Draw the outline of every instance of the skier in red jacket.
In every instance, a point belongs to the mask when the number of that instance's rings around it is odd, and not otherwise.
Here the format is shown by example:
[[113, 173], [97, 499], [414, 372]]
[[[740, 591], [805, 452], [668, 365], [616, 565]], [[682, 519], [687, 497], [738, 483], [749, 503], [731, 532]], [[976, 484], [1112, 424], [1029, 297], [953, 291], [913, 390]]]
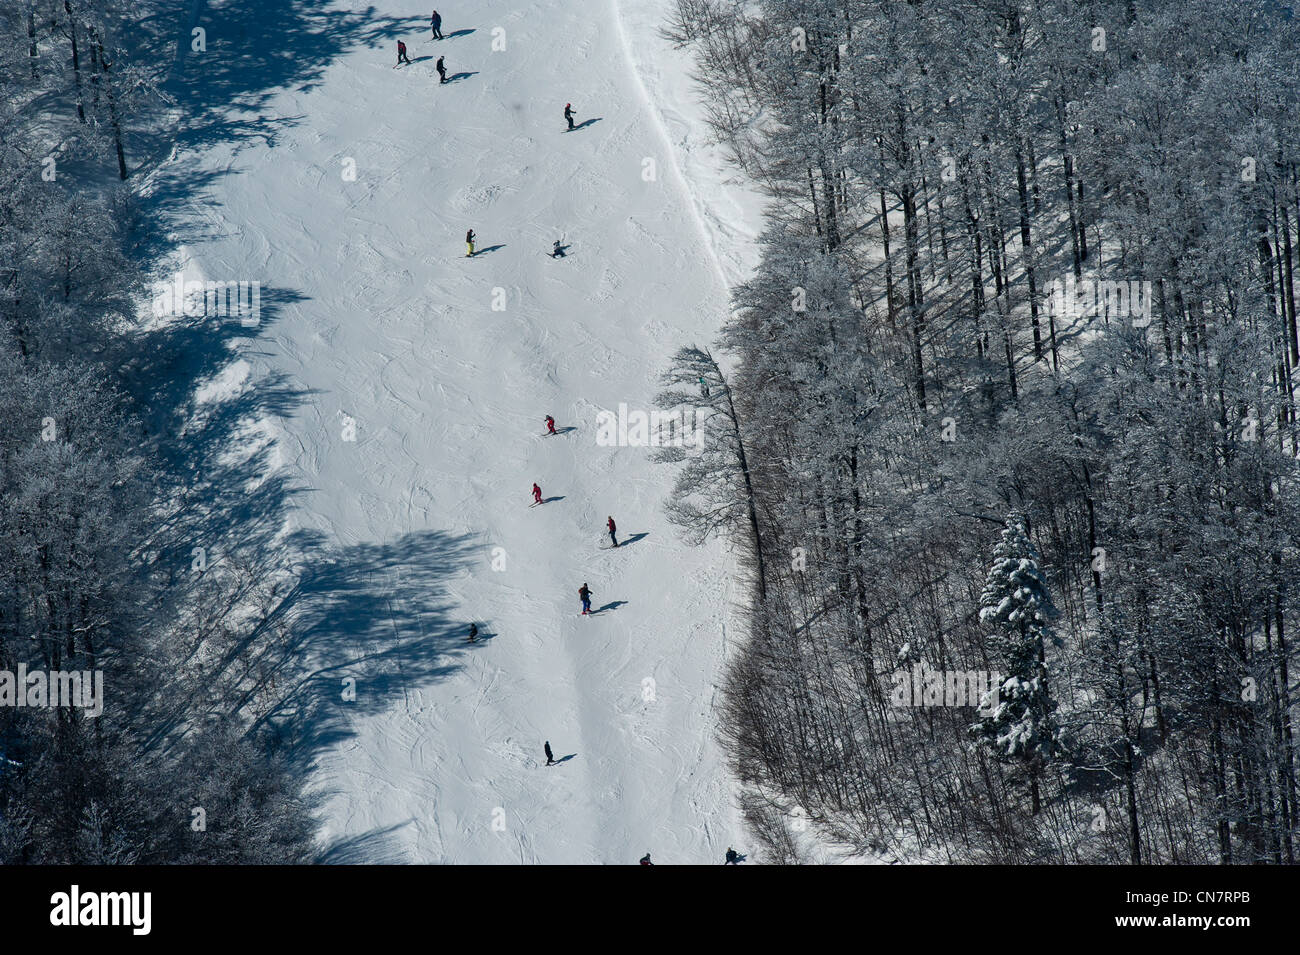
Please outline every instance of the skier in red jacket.
[[534, 504], [542, 504], [542, 493], [540, 488], [535, 482], [532, 487], [532, 491], [534, 498]]
[[399, 40], [397, 44], [398, 52], [398, 65], [405, 63], [409, 65], [411, 62], [407, 55], [407, 49], [405, 44], [403, 41]]
[[552, 435], [557, 434], [554, 418], [548, 414], [545, 418], [545, 422], [548, 430], [548, 435]]
[[607, 521], [608, 530], [613, 547], [619, 547], [616, 537], [616, 527], [614, 519], [610, 516]]

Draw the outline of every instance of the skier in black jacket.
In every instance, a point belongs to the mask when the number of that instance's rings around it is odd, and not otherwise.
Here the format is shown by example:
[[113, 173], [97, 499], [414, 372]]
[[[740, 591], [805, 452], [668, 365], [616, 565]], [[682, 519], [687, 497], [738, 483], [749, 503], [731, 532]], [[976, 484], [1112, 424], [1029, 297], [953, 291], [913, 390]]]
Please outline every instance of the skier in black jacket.
[[544, 750], [547, 761], [546, 765], [549, 766], [555, 763], [555, 759], [554, 761], [552, 750], [548, 741], [546, 741], [544, 745]]
[[564, 116], [567, 121], [569, 130], [573, 130], [575, 128], [573, 118], [573, 112], [570, 104], [566, 104], [564, 111]]

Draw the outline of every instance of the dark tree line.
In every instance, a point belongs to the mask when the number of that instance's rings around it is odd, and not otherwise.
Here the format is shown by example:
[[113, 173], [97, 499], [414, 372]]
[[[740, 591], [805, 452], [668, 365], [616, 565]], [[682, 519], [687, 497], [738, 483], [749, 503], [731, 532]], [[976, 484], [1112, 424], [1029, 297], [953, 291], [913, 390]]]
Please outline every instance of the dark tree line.
[[152, 227], [128, 186], [126, 130], [159, 124], [156, 74], [139, 64], [158, 62], [160, 11], [126, 0], [23, 0], [0, 7], [0, 670], [103, 672], [102, 715], [78, 708], [0, 708], [0, 863], [284, 863], [310, 859], [314, 827], [299, 785], [271, 737], [255, 729], [274, 689], [264, 671], [287, 637], [271, 613], [280, 569], [232, 540], [211, 568], [193, 546], [197, 521], [240, 525], [213, 508], [203, 477], [176, 468], [181, 420], [145, 427], [160, 415], [169, 417], [163, 380], [141, 380], [140, 366], [166, 367], [168, 356], [150, 355], [137, 304], [149, 301], [136, 249]]
[[[1008, 862], [1293, 863], [1298, 835], [1293, 686], [1297, 525], [1295, 364], [1300, 358], [1294, 275], [1300, 240], [1300, 158], [1296, 140], [1300, 31], [1285, 9], [1271, 2], [995, 0], [681, 0], [669, 34], [695, 51], [712, 128], [740, 166], [773, 197], [758, 271], [734, 293], [735, 312], [724, 331], [736, 439], [746, 450], [745, 474], [698, 485], [697, 513], [755, 514], [752, 532], [737, 520], [747, 565], [764, 567], [749, 610], [750, 641], [731, 666], [724, 729], [757, 831], [789, 854], [795, 806], [838, 839], [911, 858]], [[940, 671], [998, 671], [1005, 679], [1000, 717], [952, 706], [900, 707], [890, 698], [891, 675], [921, 660]], [[1012, 598], [1040, 587], [1034, 626], [999, 615], [998, 579]], [[1098, 308], [1055, 294], [1068, 284], [1100, 293]]]

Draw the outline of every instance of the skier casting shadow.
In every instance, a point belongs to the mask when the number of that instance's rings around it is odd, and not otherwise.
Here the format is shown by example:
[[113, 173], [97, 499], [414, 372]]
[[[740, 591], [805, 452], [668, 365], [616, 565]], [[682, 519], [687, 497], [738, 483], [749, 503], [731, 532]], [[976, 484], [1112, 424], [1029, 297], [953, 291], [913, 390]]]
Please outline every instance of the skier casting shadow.
[[570, 754], [559, 759], [554, 759], [552, 749], [548, 740], [544, 744], [544, 751], [547, 761], [545, 766], [559, 765], [574, 758], [577, 754]]

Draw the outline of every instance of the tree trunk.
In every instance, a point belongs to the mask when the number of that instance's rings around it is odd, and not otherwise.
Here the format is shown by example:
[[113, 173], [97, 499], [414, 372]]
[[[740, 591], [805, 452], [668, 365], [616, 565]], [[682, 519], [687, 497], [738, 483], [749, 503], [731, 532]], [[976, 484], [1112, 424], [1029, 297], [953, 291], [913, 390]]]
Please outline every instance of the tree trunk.
[[[1042, 348], [1036, 275], [1033, 254], [1025, 164], [1020, 143], [1017, 142], [1015, 154], [1016, 158], [1018, 191], [1020, 218], [1020, 230], [1028, 288], [1028, 295], [1030, 308], [1035, 360], [1042, 360]], [[1052, 347], [1054, 360], [1056, 357], [1054, 341]]]
[[913, 187], [909, 185], [903, 190], [901, 197], [904, 215], [906, 256], [908, 284], [908, 302], [912, 323], [912, 344], [915, 386], [919, 408], [924, 411], [927, 405], [922, 348], [924, 332], [923, 297], [919, 264], [919, 238]]
[[37, 35], [35, 23], [35, 15], [34, 4], [29, 2], [28, 8], [27, 29], [29, 44], [29, 61], [32, 80], [39, 80], [39, 75], [37, 65], [38, 56]]
[[64, 0], [64, 9], [68, 18], [68, 24], [77, 99], [77, 111], [79, 122], [86, 124], [82, 78], [80, 69], [76, 22], [75, 16], [71, 4], [71, 0]]
[[104, 88], [109, 107], [110, 122], [114, 137], [114, 142], [120, 179], [124, 181], [128, 178], [128, 173], [124, 153], [122, 134], [118, 113], [117, 103], [110, 72], [111, 64], [106, 55], [97, 31], [91, 28], [91, 39], [97, 50], [104, 81]]

